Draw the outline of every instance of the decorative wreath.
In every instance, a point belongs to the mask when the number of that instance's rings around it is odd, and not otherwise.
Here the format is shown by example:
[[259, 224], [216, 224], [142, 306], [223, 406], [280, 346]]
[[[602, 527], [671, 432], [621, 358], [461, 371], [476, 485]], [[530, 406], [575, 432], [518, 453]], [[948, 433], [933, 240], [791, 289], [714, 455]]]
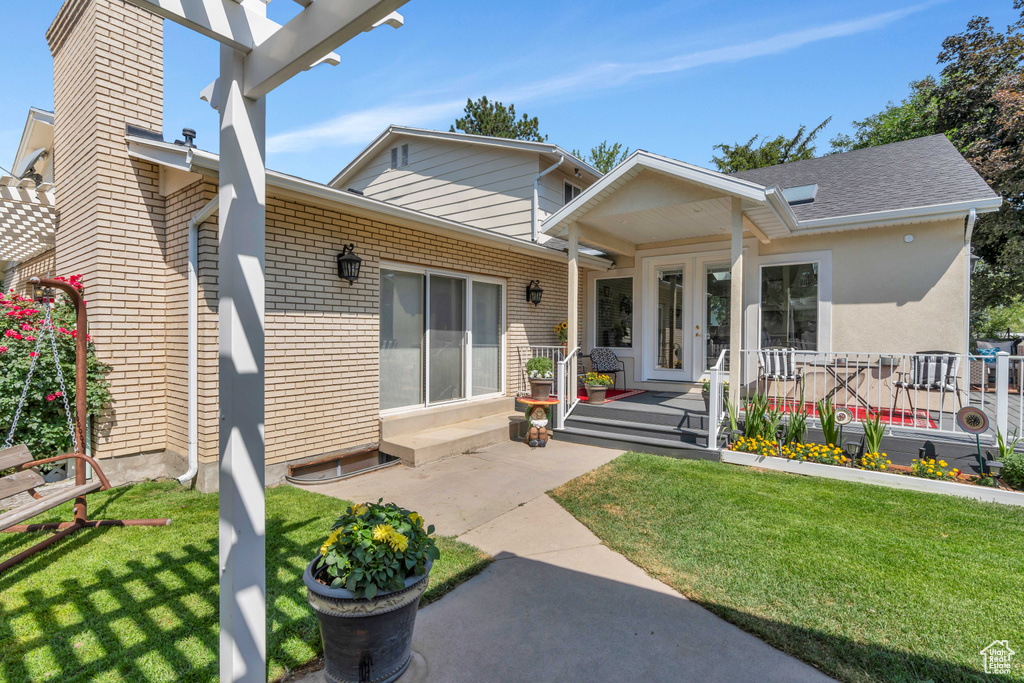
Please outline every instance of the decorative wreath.
[[854, 419], [853, 412], [844, 407], [838, 407], [835, 412], [835, 422], [839, 425], [846, 425], [851, 423]]
[[989, 424], [989, 418], [981, 409], [971, 406], [966, 406], [959, 410], [956, 416], [957, 422], [961, 429], [968, 433], [975, 434], [979, 434], [987, 431]]

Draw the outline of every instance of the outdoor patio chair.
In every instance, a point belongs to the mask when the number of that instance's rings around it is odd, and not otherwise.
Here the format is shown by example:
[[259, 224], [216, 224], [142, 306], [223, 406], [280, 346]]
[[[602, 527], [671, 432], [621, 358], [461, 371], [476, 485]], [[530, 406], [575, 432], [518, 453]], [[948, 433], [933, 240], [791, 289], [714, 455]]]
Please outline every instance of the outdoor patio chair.
[[[618, 374], [621, 372], [623, 376], [623, 388], [626, 389], [625, 369], [624, 362], [616, 356], [612, 350], [605, 348], [594, 348], [589, 355], [581, 355], [580, 358], [588, 358], [590, 361], [591, 371], [597, 373], [613, 375], [613, 383], [612, 388], [614, 389], [616, 385]], [[581, 363], [577, 373], [581, 376], [587, 373], [585, 366]]]
[[767, 392], [769, 380], [774, 385], [779, 381], [793, 381], [796, 387], [802, 386], [803, 380], [803, 373], [797, 368], [796, 359], [796, 349], [791, 347], [777, 347], [775, 348], [765, 348], [757, 350], [758, 366], [758, 376], [757, 383], [759, 388], [763, 380], [765, 384], [765, 389]]
[[[900, 379], [893, 383], [895, 390], [892, 411], [896, 411], [900, 391], [903, 391], [913, 413], [914, 410], [913, 400], [918, 391], [940, 391], [940, 410], [946, 392], [954, 392], [959, 406], [963, 407], [960, 385], [959, 370], [959, 355], [946, 351], [921, 351], [910, 357], [910, 371], [900, 373]], [[930, 394], [926, 393], [926, 401]]]

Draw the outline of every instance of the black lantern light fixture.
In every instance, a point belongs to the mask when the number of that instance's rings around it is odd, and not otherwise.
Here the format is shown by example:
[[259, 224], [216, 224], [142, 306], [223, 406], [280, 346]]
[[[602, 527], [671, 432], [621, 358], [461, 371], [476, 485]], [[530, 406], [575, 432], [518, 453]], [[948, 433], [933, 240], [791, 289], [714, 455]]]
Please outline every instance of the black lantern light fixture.
[[344, 245], [342, 252], [338, 254], [337, 258], [338, 272], [339, 278], [347, 280], [350, 284], [355, 282], [358, 278], [360, 274], [362, 259], [353, 253], [354, 249], [354, 244]]
[[536, 307], [541, 302], [543, 290], [540, 286], [540, 280], [533, 280], [528, 285], [526, 293], [526, 298], [528, 302], [533, 303]]

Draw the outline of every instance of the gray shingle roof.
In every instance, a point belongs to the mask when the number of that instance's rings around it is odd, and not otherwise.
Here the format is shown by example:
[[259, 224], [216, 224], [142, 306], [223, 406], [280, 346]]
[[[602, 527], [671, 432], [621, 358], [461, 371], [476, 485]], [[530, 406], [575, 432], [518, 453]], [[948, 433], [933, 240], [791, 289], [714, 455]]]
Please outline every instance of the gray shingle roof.
[[816, 183], [820, 187], [813, 202], [791, 206], [795, 215], [802, 221], [992, 198], [998, 196], [943, 135], [939, 134], [865, 149], [735, 173], [734, 176], [766, 186], [777, 186], [783, 189]]

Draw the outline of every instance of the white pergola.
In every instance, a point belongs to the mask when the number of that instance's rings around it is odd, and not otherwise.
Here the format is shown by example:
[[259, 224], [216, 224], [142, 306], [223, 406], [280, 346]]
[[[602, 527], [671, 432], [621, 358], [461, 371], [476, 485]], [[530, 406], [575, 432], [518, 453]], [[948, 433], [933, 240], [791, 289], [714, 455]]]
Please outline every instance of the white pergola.
[[266, 0], [128, 0], [135, 5], [190, 28], [221, 43], [219, 79], [203, 92], [220, 114], [219, 225], [218, 289], [219, 293], [220, 522], [219, 527], [220, 601], [220, 681], [266, 681], [266, 610], [264, 420], [265, 151], [265, 95], [295, 75], [318, 64], [341, 62], [334, 50], [357, 35], [383, 24], [400, 27], [403, 20], [395, 11], [408, 0], [294, 0], [304, 8], [282, 26], [266, 17]]

